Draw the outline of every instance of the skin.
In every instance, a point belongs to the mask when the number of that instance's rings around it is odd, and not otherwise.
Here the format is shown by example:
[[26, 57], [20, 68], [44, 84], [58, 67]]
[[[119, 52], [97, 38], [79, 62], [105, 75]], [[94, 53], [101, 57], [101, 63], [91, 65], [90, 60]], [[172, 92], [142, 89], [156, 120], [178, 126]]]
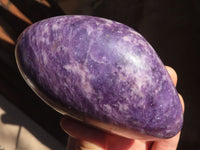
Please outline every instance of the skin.
[[[60, 123], [62, 128], [66, 133], [70, 135], [68, 146], [67, 150], [176, 150], [180, 137], [180, 132], [175, 136], [169, 139], [162, 139], [149, 141], [145, 140], [130, 139], [116, 135], [103, 131], [82, 123], [71, 118], [65, 116], [61, 121]], [[167, 66], [166, 67], [166, 68], [171, 77], [172, 81], [176, 87], [177, 81], [177, 75], [175, 71], [171, 67]], [[184, 104], [182, 96], [179, 93], [179, 97], [182, 104], [184, 111]]]

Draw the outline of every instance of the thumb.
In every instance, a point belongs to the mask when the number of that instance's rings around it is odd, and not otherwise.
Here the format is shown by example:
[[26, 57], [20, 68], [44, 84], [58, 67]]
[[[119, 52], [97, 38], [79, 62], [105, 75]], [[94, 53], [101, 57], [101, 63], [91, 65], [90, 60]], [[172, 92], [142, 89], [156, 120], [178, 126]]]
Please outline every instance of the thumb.
[[108, 148], [106, 148], [107, 146], [105, 138], [106, 136], [104, 132], [100, 130], [85, 124], [73, 119], [68, 117], [64, 117], [61, 121], [60, 124], [63, 129], [66, 133], [70, 135], [70, 137], [68, 143], [68, 149], [66, 150], [105, 150]]

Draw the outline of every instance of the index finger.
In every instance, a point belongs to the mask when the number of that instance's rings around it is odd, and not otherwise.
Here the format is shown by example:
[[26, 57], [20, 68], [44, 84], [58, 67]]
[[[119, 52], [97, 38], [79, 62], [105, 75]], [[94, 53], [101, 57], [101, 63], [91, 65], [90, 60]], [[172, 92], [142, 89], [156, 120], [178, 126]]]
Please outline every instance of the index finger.
[[171, 78], [174, 85], [176, 86], [177, 84], [177, 79], [178, 79], [176, 71], [171, 67], [169, 66], [165, 66]]
[[[173, 68], [169, 66], [165, 66], [171, 78], [174, 85], [175, 87], [177, 84], [178, 77], [176, 72]], [[179, 98], [181, 102], [183, 110], [184, 113], [184, 109], [185, 109], [183, 97], [179, 94]]]

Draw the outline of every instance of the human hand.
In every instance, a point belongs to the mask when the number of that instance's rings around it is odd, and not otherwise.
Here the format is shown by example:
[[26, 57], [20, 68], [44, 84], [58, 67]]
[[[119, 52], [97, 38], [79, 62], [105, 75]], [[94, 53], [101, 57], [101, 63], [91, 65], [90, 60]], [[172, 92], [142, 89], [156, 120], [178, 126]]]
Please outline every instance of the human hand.
[[[179, 140], [180, 136], [180, 132], [175, 136], [169, 139], [159, 139], [155, 140], [155, 138], [151, 140], [146, 140], [130, 139], [116, 135], [106, 132], [96, 128], [90, 126], [73, 119], [68, 117], [64, 117], [61, 121], [61, 126], [66, 133], [70, 135], [70, 139], [69, 141], [67, 150], [176, 150]], [[175, 71], [170, 67], [166, 66], [167, 70], [170, 75], [175, 86], [176, 86], [177, 82], [177, 76]], [[184, 111], [184, 104], [182, 96], [179, 93], [180, 100], [182, 104]]]

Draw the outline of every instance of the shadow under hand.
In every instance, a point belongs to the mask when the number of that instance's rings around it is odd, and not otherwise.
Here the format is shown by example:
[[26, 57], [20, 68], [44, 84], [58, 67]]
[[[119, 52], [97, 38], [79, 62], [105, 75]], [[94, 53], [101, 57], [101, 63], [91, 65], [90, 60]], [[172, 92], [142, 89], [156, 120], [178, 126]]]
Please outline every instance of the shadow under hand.
[[1, 101], [0, 102], [0, 108], [1, 108], [6, 112], [1, 116], [1, 120], [3, 124], [10, 124], [19, 126], [19, 128], [17, 132], [17, 137], [15, 147], [18, 148], [19, 140], [22, 128], [24, 128], [28, 130], [35, 138], [45, 145], [51, 149], [58, 150], [64, 150], [64, 146], [55, 139], [49, 134], [42, 129], [39, 125], [34, 122], [27, 116], [18, 109], [4, 98], [5, 97], [0, 96]]

